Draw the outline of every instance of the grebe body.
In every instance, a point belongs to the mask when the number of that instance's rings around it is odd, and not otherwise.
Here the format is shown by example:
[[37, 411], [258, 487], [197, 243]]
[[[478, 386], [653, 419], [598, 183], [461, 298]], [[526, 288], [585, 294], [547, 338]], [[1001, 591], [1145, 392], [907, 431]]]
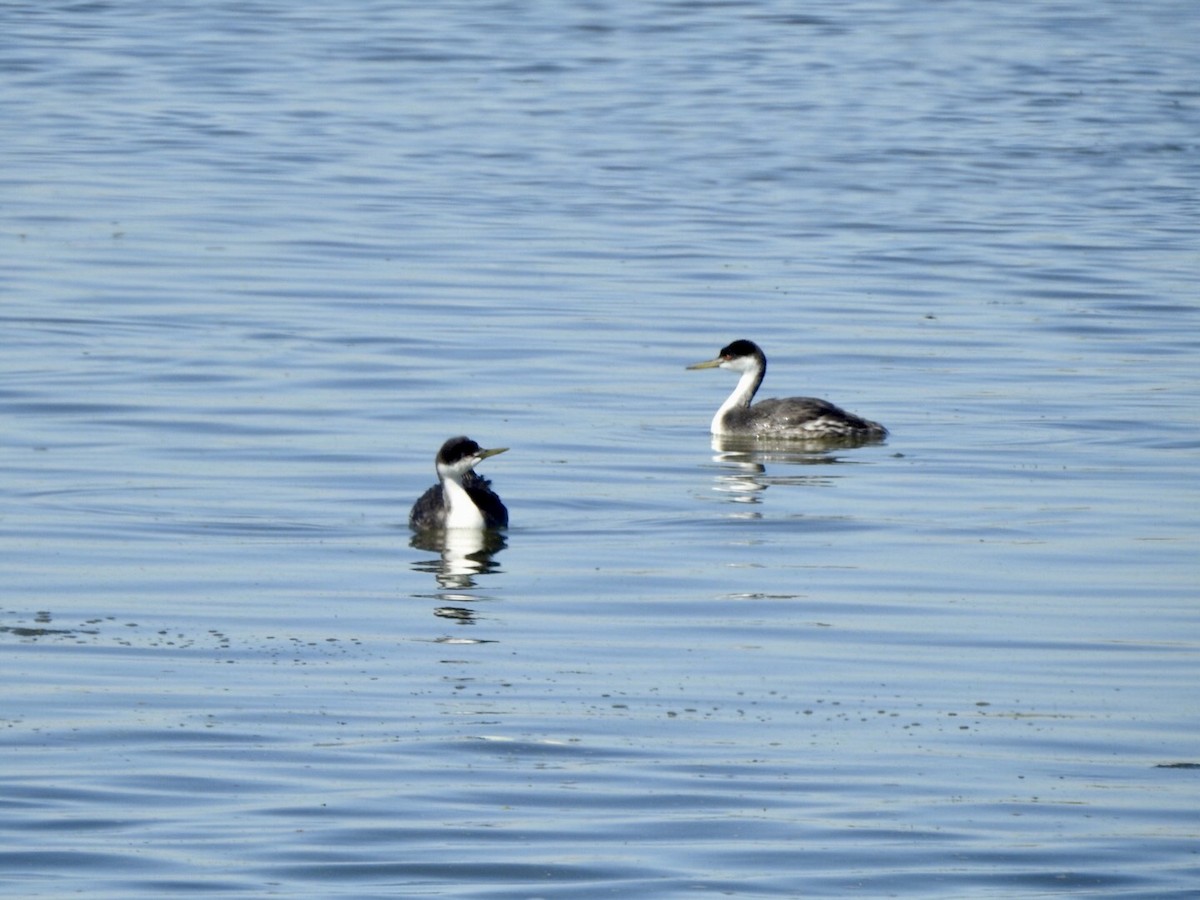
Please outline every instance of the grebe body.
[[751, 404], [765, 376], [767, 366], [765, 354], [757, 344], [748, 340], [737, 340], [723, 348], [716, 358], [691, 365], [688, 369], [724, 368], [741, 374], [738, 383], [712, 419], [710, 430], [713, 435], [773, 438], [868, 440], [878, 440], [887, 436], [887, 429], [880, 424], [848, 412], [825, 400], [808, 397], [774, 398]]
[[411, 508], [409, 526], [418, 531], [453, 528], [470, 528], [478, 530], [504, 528], [508, 523], [508, 512], [500, 498], [491, 488], [490, 481], [474, 472], [474, 467], [488, 457], [505, 452], [508, 448], [484, 449], [468, 437], [460, 436], [448, 439], [439, 450], [435, 460], [439, 483], [428, 488]]

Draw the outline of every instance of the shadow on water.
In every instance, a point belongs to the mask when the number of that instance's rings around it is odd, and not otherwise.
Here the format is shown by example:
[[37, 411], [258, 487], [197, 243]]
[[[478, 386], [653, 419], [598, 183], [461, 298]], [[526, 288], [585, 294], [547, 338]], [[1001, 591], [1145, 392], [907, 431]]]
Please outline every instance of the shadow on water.
[[472, 625], [476, 623], [475, 603], [489, 598], [477, 592], [479, 577], [499, 572], [501, 567], [494, 557], [508, 545], [505, 536], [497, 531], [477, 531], [473, 529], [448, 529], [436, 531], [418, 532], [409, 543], [416, 549], [437, 553], [437, 557], [415, 560], [412, 565], [414, 571], [433, 574], [438, 589], [430, 595], [421, 595], [435, 600], [438, 604], [433, 611], [435, 616], [452, 620], [461, 625]]

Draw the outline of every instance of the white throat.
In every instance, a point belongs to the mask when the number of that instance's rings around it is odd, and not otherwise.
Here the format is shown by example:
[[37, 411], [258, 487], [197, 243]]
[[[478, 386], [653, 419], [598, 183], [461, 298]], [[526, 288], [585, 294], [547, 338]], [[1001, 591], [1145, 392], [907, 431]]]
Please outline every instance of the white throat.
[[752, 398], [758, 387], [761, 376], [757, 368], [750, 368], [742, 371], [738, 382], [731, 393], [718, 409], [711, 422], [710, 430], [713, 435], [727, 434], [730, 430], [725, 427], [724, 419], [730, 410], [741, 407], [749, 407]]
[[445, 477], [442, 482], [446, 511], [445, 528], [469, 528], [482, 529], [485, 524], [483, 514], [475, 504], [462, 485], [460, 481], [452, 477]]

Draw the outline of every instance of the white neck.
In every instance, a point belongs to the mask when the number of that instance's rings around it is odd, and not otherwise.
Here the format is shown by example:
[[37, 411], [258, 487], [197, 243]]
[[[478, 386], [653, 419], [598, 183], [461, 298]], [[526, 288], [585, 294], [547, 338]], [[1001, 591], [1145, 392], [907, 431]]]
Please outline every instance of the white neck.
[[758, 367], [743, 370], [736, 386], [728, 397], [719, 408], [713, 418], [710, 429], [711, 433], [717, 435], [726, 433], [723, 420], [730, 410], [741, 407], [745, 408], [750, 406], [751, 401], [761, 382], [763, 374]]
[[443, 478], [443, 492], [446, 508], [446, 517], [445, 528], [471, 528], [482, 529], [484, 525], [484, 518], [482, 513], [467, 493], [460, 480], [452, 477]]

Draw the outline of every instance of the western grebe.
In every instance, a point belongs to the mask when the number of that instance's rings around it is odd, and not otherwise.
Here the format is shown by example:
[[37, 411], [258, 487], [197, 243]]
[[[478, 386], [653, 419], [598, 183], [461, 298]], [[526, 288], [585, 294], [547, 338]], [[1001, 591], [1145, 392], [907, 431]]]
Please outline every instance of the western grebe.
[[449, 528], [493, 529], [507, 527], [509, 513], [500, 498], [490, 487], [490, 481], [476, 474], [473, 468], [488, 457], [505, 452], [508, 448], [483, 449], [474, 441], [463, 435], [447, 439], [437, 454], [434, 462], [440, 483], [430, 487], [413, 505], [409, 520], [410, 527], [418, 531]]
[[872, 440], [885, 438], [888, 430], [880, 424], [854, 415], [824, 400], [805, 397], [765, 399], [752, 406], [751, 402], [763, 380], [767, 365], [765, 354], [758, 345], [748, 340], [737, 340], [724, 347], [715, 359], [690, 365], [687, 369], [702, 369], [718, 367], [741, 373], [740, 379], [732, 392], [716, 413], [711, 424], [711, 433], [720, 436], [750, 436], [776, 438]]

